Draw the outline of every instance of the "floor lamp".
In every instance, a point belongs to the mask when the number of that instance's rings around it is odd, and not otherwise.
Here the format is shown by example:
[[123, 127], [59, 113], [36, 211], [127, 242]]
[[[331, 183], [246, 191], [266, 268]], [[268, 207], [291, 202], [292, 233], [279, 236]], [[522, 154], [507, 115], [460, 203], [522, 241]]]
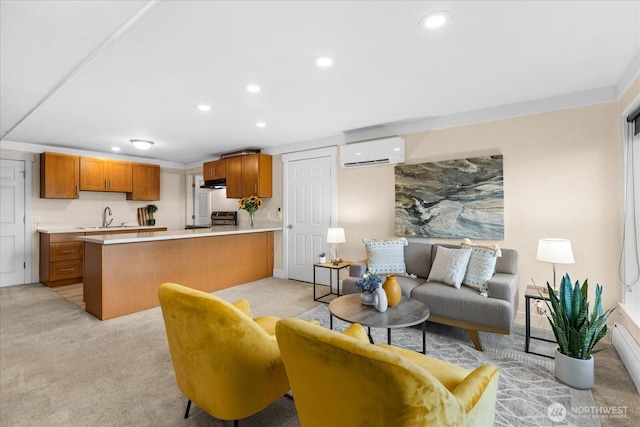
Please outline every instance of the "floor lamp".
[[[539, 240], [536, 260], [543, 262], [552, 263], [553, 277], [553, 288], [554, 292], [557, 292], [556, 278], [556, 264], [574, 264], [574, 259], [570, 240], [566, 239], [543, 238]], [[548, 293], [546, 286], [542, 292]]]
[[327, 234], [327, 242], [334, 245], [334, 247], [332, 250], [334, 257], [332, 263], [335, 267], [342, 261], [338, 257], [337, 244], [346, 242], [344, 231], [344, 228], [329, 228]]

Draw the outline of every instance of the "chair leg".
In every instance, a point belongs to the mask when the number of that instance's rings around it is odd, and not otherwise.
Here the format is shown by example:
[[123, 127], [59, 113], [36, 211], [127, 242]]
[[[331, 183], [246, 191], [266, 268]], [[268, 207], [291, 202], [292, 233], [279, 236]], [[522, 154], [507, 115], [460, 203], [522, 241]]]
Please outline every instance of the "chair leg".
[[187, 419], [189, 414], [191, 404], [191, 400], [189, 398], [186, 410], [184, 417], [184, 419]]
[[234, 420], [234, 427], [238, 427], [239, 422], [238, 420]]

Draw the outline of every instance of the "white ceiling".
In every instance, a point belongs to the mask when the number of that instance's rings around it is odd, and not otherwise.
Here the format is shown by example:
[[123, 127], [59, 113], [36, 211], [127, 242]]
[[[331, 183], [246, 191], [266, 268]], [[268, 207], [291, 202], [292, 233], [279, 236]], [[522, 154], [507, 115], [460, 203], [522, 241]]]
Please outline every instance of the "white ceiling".
[[[0, 6], [0, 135], [4, 141], [108, 152], [112, 146], [122, 147], [120, 154], [188, 164], [208, 159], [220, 153], [250, 147], [268, 149], [304, 142], [314, 145], [356, 129], [390, 123], [440, 117], [603, 88], [619, 88], [622, 79], [637, 62], [640, 45], [640, 1], [158, 1], [1, 1]], [[453, 12], [454, 21], [443, 29], [427, 32], [418, 29], [418, 20], [428, 13], [443, 9]], [[313, 57], [330, 54], [338, 63], [329, 70], [312, 66]], [[156, 144], [147, 152], [137, 151], [128, 141], [133, 138], [154, 140]], [[259, 83], [263, 91], [252, 95], [242, 88], [247, 83]], [[193, 108], [200, 103], [212, 105], [207, 114]], [[266, 128], [256, 128], [256, 121], [265, 121]]]

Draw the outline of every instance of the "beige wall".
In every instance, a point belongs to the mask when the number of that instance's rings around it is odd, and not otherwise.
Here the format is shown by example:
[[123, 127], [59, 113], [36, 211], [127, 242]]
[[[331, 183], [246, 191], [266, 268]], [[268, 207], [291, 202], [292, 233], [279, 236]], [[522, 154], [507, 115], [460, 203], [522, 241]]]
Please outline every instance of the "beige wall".
[[[533, 280], [540, 285], [552, 280], [551, 265], [535, 261], [538, 239], [542, 237], [571, 238], [576, 261], [574, 265], [558, 266], [558, 277], [567, 271], [574, 281], [588, 278], [594, 288], [595, 282], [602, 285], [605, 306], [610, 307], [621, 298], [621, 290], [617, 272], [621, 241], [621, 145], [619, 103], [604, 104], [406, 135], [406, 164], [497, 154], [504, 155], [505, 239], [494, 243], [518, 250], [522, 290]], [[395, 194], [393, 165], [338, 170], [338, 199], [339, 225], [345, 228], [347, 243], [341, 246], [341, 254], [345, 259], [358, 260], [366, 257], [361, 241], [362, 237], [383, 238], [394, 236], [394, 212]]]

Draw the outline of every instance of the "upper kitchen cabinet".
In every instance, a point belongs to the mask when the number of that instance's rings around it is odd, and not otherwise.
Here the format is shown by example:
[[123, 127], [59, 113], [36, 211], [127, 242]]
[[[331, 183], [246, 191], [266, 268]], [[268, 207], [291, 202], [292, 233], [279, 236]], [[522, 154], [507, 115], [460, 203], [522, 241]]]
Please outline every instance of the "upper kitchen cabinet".
[[79, 156], [45, 152], [40, 154], [40, 198], [76, 199], [79, 198]]
[[160, 166], [156, 165], [148, 164], [133, 163], [132, 168], [132, 180], [133, 187], [132, 192], [127, 193], [127, 200], [153, 201], [160, 200]]
[[133, 191], [132, 176], [132, 162], [102, 159], [80, 156], [80, 190], [87, 191], [131, 192]]
[[226, 161], [223, 159], [221, 160], [206, 162], [203, 165], [203, 177], [205, 181], [211, 180], [222, 179], [226, 178]]
[[262, 154], [252, 154], [225, 159], [227, 163], [226, 177], [227, 187], [227, 198], [238, 198], [256, 196], [266, 198], [272, 197], [272, 159], [270, 155]]

